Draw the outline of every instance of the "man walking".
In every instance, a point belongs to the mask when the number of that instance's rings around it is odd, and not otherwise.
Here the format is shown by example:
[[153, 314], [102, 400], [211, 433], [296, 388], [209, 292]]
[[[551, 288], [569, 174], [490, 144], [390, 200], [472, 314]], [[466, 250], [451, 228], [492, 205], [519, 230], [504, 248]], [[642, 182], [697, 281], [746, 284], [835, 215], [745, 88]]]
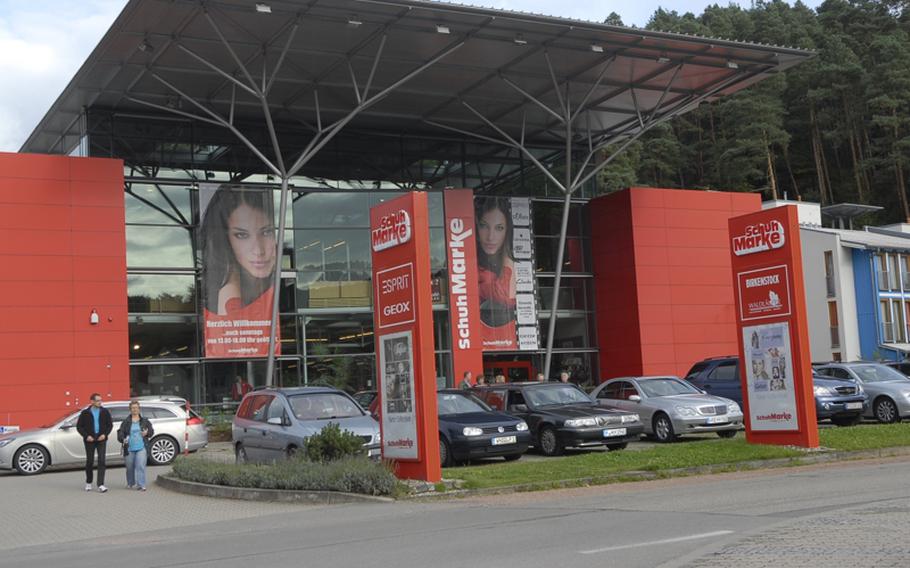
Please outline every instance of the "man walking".
[[86, 464], [85, 468], [86, 478], [85, 491], [92, 491], [94, 458], [96, 451], [98, 456], [98, 489], [102, 494], [108, 490], [104, 483], [106, 464], [106, 450], [107, 440], [113, 426], [110, 412], [102, 406], [102, 398], [100, 394], [94, 392], [90, 397], [91, 405], [80, 413], [77, 423], [77, 431], [83, 438], [86, 456]]

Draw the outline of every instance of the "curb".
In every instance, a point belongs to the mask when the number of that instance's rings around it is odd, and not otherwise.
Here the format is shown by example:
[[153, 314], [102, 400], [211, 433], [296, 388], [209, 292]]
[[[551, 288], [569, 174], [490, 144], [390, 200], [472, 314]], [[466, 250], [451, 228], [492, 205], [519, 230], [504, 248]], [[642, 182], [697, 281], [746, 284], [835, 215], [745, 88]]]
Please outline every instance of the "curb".
[[608, 475], [530, 483], [499, 487], [476, 489], [466, 489], [406, 496], [402, 500], [431, 500], [444, 498], [494, 495], [560, 489], [625, 482], [632, 482], [733, 472], [738, 471], [750, 471], [856, 460], [906, 456], [910, 455], [910, 445], [869, 450], [845, 451], [833, 451], [803, 456], [708, 465], [659, 471], [628, 471]]
[[391, 498], [330, 491], [300, 491], [233, 487], [192, 482], [181, 480], [168, 474], [158, 476], [156, 484], [165, 489], [184, 494], [208, 497], [264, 502], [316, 504], [385, 503], [390, 503], [396, 501]]

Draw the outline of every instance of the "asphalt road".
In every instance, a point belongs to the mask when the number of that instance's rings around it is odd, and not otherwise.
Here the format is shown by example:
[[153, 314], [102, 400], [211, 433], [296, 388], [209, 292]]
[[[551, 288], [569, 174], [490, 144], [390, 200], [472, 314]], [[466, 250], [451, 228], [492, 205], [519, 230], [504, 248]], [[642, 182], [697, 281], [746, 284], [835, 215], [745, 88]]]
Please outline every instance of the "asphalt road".
[[789, 566], [909, 566], [910, 552], [905, 536], [910, 532], [910, 457], [884, 460], [710, 476], [556, 491], [426, 502], [320, 507], [248, 503], [179, 496], [154, 487], [146, 494], [129, 492], [112, 482], [112, 491], [105, 495], [81, 492], [79, 472], [59, 472], [33, 478], [0, 477], [0, 507], [5, 526], [0, 531], [0, 567], [43, 566], [87, 567], [128, 565], [132, 568], [182, 566], [230, 568], [267, 566], [416, 567], [565, 567], [620, 566], [624, 568], [694, 566], [784, 567]]

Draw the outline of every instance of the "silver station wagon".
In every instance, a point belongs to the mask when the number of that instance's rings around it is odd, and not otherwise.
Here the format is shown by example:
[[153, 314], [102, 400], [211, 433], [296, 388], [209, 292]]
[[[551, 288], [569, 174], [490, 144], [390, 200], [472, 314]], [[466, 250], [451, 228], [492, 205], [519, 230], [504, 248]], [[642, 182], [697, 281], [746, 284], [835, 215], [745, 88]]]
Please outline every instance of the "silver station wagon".
[[342, 391], [329, 387], [298, 387], [289, 388], [262, 389], [247, 394], [241, 403], [232, 423], [232, 438], [237, 462], [272, 462], [289, 457], [303, 447], [308, 437], [319, 432], [330, 423], [336, 424], [343, 430], [349, 431], [362, 439], [364, 449], [370, 457], [380, 456], [380, 431], [378, 422], [360, 407], [354, 399]]
[[[41, 473], [51, 466], [82, 465], [86, 462], [83, 439], [76, 430], [76, 423], [81, 409], [69, 413], [50, 425], [32, 429], [0, 435], [0, 469], [16, 469], [20, 474], [29, 475]], [[194, 413], [187, 413], [184, 399], [142, 398], [140, 402], [142, 415], [152, 422], [155, 434], [149, 444], [149, 464], [162, 465], [169, 463], [184, 450], [184, 437], [189, 436], [188, 450], [193, 452], [205, 447], [208, 442], [208, 433], [203, 419]], [[114, 401], [103, 404], [111, 413], [113, 425], [112, 437], [129, 413], [129, 401]], [[107, 444], [107, 464], [122, 462], [121, 445], [114, 439]]]

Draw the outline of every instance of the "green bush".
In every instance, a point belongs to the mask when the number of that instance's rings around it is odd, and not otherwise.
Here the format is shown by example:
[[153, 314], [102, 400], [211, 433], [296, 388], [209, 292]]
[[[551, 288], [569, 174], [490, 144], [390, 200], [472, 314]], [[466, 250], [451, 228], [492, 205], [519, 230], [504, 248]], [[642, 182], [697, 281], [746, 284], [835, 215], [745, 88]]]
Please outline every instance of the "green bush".
[[294, 458], [266, 465], [217, 463], [197, 458], [178, 458], [173, 467], [173, 474], [180, 479], [193, 482], [244, 488], [322, 491], [336, 491], [381, 496], [394, 495], [399, 484], [391, 471], [384, 465], [362, 456], [349, 456], [335, 461], [319, 462], [309, 461], [303, 458]]
[[329, 462], [352, 456], [362, 454], [363, 439], [347, 430], [342, 430], [337, 423], [329, 423], [322, 431], [307, 438], [305, 442], [305, 456], [313, 462]]

